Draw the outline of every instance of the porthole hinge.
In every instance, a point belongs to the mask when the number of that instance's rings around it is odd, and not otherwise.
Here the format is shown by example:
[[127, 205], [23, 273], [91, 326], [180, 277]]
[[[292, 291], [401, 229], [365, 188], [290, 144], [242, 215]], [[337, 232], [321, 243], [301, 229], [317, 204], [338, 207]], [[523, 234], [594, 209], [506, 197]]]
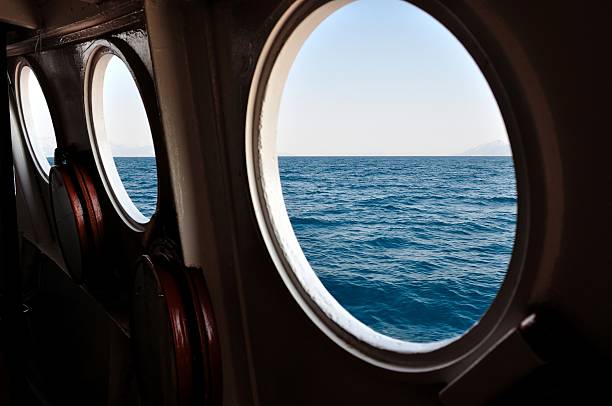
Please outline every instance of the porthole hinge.
[[440, 398], [445, 406], [466, 405], [483, 405], [487, 404], [511, 388], [518, 382], [537, 368], [547, 363], [551, 353], [540, 350], [549, 346], [550, 331], [555, 331], [555, 325], [551, 325], [549, 319], [542, 321], [539, 314], [531, 314], [506, 334], [483, 355], [479, 358], [440, 392]]

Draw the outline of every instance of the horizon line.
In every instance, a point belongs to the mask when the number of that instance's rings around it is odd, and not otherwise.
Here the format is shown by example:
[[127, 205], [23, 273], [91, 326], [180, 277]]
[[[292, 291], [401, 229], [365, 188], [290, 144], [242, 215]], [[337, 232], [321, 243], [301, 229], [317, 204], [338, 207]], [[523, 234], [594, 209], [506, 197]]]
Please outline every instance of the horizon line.
[[[447, 157], [511, 157], [514, 155], [290, 155], [278, 154], [277, 157], [289, 158], [293, 157], [300, 158], [314, 158], [319, 157], [323, 158], [330, 157], [353, 157], [357, 158], [378, 157], [399, 157], [397, 158], [406, 157], [440, 157], [438, 158]], [[132, 156], [117, 155], [112, 158], [156, 158], [156, 156]], [[55, 159], [51, 156], [45, 158], [49, 159]]]

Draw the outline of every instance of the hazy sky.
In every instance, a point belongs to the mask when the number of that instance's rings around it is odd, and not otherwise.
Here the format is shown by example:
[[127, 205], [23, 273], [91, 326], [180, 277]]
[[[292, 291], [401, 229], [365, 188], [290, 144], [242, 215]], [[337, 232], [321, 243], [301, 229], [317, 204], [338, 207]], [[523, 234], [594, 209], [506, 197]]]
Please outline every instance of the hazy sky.
[[113, 56], [107, 65], [103, 88], [103, 99], [104, 119], [107, 136], [111, 144], [111, 149], [114, 156], [154, 156], [154, 149], [148, 120], [140, 94], [133, 78], [126, 65], [117, 57]]
[[289, 74], [280, 106], [278, 129], [278, 150], [280, 155], [455, 155], [478, 145], [497, 140], [507, 141], [505, 126], [489, 86], [474, 61], [457, 39], [435, 19], [416, 7], [399, 0], [358, 0], [343, 7], [324, 20], [309, 37], [300, 51]]
[[20, 90], [24, 96], [27, 94], [27, 97], [22, 97], [22, 101], [25, 124], [33, 147], [38, 158], [42, 163], [46, 162], [45, 157], [53, 157], [56, 146], [56, 141], [53, 124], [46, 100], [38, 80], [35, 75], [29, 67], [26, 66], [22, 68], [20, 80]]

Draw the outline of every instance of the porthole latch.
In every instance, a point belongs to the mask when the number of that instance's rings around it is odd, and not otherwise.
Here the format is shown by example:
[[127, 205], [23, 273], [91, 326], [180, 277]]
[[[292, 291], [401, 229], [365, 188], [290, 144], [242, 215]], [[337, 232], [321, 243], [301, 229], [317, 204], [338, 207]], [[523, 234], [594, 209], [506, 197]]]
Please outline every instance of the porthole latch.
[[562, 347], [569, 345], [567, 340], [572, 340], [575, 335], [563, 320], [554, 312], [543, 309], [526, 317], [514, 328], [505, 335], [488, 351], [445, 387], [440, 393], [440, 397], [445, 405], [450, 406], [469, 404], [474, 405], [484, 405], [488, 403], [509, 390], [516, 384], [535, 370], [562, 355]]

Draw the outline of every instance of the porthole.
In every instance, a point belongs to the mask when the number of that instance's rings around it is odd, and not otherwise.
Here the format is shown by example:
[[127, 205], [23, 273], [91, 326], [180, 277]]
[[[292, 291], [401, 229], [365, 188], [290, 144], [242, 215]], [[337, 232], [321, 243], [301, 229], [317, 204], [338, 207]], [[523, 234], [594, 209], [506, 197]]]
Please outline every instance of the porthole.
[[[392, 0], [330, 1], [313, 10], [302, 3], [294, 5], [275, 27], [260, 57], [250, 93], [246, 138], [249, 181], [257, 219], [268, 249], [285, 283], [304, 310], [323, 331], [346, 348], [369, 359], [373, 353], [425, 354], [450, 346], [478, 326], [482, 337], [508, 304], [520, 270], [511, 264], [519, 221], [517, 178], [506, 122], [512, 113], [499, 105], [504, 92], [486, 56], [460, 23], [453, 28], [464, 33], [461, 41], [436, 18], [408, 2]], [[493, 302], [499, 303], [497, 313], [483, 317]]]
[[105, 46], [99, 46], [88, 60], [87, 71], [86, 102], [91, 143], [97, 165], [107, 191], [115, 207], [126, 223], [137, 230], [141, 230], [156, 210], [157, 198], [157, 173], [154, 144], [146, 109], [135, 77], [128, 63], [119, 52]]
[[33, 156], [36, 167], [44, 178], [48, 179], [50, 166], [53, 162], [53, 158], [57, 143], [52, 119], [48, 104], [38, 78], [30, 66], [27, 63], [23, 62], [18, 65], [16, 83], [21, 116], [28, 146]]

